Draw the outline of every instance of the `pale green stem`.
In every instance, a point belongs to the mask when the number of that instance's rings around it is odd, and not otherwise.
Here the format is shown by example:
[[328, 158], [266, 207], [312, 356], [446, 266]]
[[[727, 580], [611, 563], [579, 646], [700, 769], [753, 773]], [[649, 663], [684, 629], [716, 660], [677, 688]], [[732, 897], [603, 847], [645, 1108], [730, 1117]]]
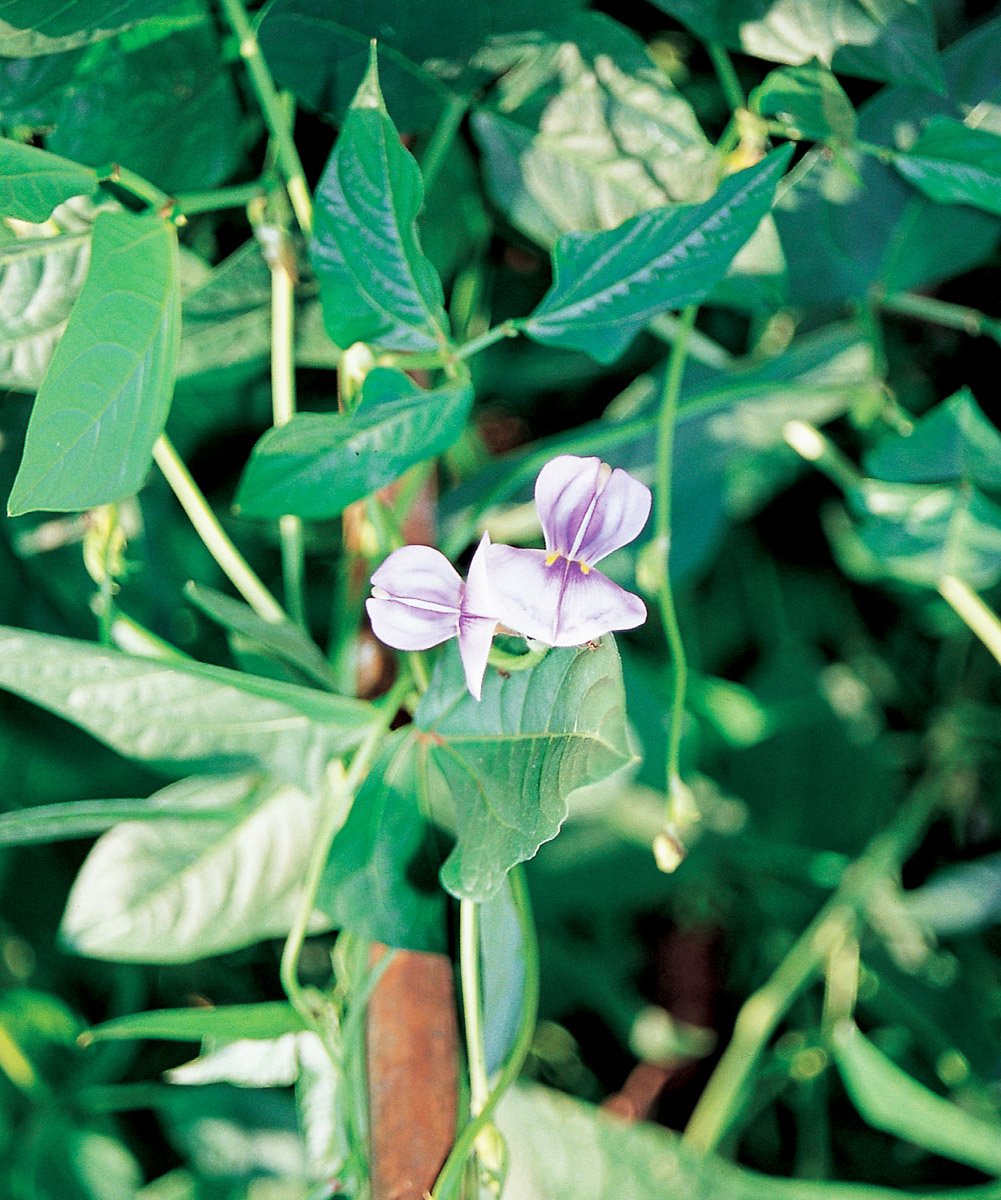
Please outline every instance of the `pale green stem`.
[[708, 42], [706, 47], [722, 91], [730, 109], [734, 112], [747, 106], [747, 99], [729, 53], [723, 44], [715, 42]]
[[987, 335], [1001, 342], [1001, 320], [989, 317], [979, 310], [930, 297], [910, 293], [882, 294], [876, 293], [873, 298], [875, 303], [885, 311], [925, 321], [961, 331], [973, 336]]
[[475, 901], [464, 899], [460, 901], [459, 925], [460, 967], [460, 981], [470, 1089], [470, 1111], [473, 1118], [479, 1116], [489, 1097], [489, 1082], [485, 1054], [480, 959], [479, 906]]
[[240, 594], [259, 616], [272, 623], [280, 623], [289, 620], [285, 612], [236, 548], [224, 530], [172, 444], [164, 433], [154, 445], [153, 457], [162, 473], [207, 549], [226, 576]]
[[283, 950], [280, 968], [281, 983], [290, 1002], [310, 1026], [323, 1038], [324, 1028], [298, 979], [298, 965], [319, 887], [334, 838], [348, 816], [355, 794], [363, 781], [407, 690], [412, 684], [405, 678], [397, 681], [381, 703], [379, 717], [355, 753], [347, 773], [339, 761], [332, 763], [323, 796], [324, 811], [320, 829], [317, 833], [298, 908]]
[[517, 336], [520, 331], [519, 323], [515, 321], [507, 321], [486, 331], [481, 335], [456, 348], [452, 358], [461, 360], [472, 356], [501, 340]]
[[190, 216], [201, 213], [243, 207], [266, 194], [268, 190], [268, 181], [260, 179], [251, 182], [197, 192], [179, 194], [175, 199], [177, 206], [185, 215]]
[[420, 167], [425, 196], [430, 194], [469, 106], [468, 97], [454, 95], [447, 101], [420, 160]]
[[466, 1163], [480, 1135], [490, 1122], [497, 1105], [516, 1080], [532, 1045], [538, 1012], [539, 992], [539, 963], [537, 938], [523, 866], [516, 866], [508, 877], [521, 936], [524, 972], [524, 987], [519, 1023], [511, 1053], [500, 1072], [495, 1085], [478, 1116], [464, 1126], [451, 1150], [430, 1194], [430, 1200], [451, 1200], [461, 1183]]
[[687, 343], [697, 315], [697, 306], [692, 305], [683, 310], [668, 364], [658, 416], [655, 465], [654, 538], [659, 560], [657, 564], [657, 597], [672, 667], [672, 693], [666, 761], [667, 822], [669, 826], [679, 826], [677, 833], [684, 833], [682, 825], [691, 820], [691, 814], [678, 812], [680, 750], [687, 683], [687, 662], [670, 577], [670, 550], [674, 435], [681, 384], [687, 355]]
[[241, 0], [220, 0], [223, 12], [239, 43], [239, 53], [245, 62], [265, 122], [275, 146], [276, 157], [299, 227], [307, 238], [312, 228], [312, 202], [302, 166], [290, 127], [284, 118], [283, 107], [272, 77], [261, 52], [257, 37]]
[[[288, 267], [279, 252], [270, 264], [272, 281], [271, 368], [273, 423], [281, 427], [291, 421], [296, 412], [294, 342], [294, 283]], [[279, 517], [279, 534], [286, 605], [293, 620], [303, 628], [307, 626], [305, 604], [305, 561], [302, 520], [297, 516], [289, 514]]]
[[704, 1090], [685, 1129], [683, 1141], [706, 1154], [716, 1149], [731, 1127], [746, 1098], [748, 1084], [760, 1056], [790, 1006], [821, 969], [830, 954], [854, 933], [861, 912], [878, 883], [896, 877], [936, 810], [940, 797], [938, 777], [918, 786], [887, 828], [874, 838], [862, 856], [844, 872], [838, 888], [783, 959], [771, 978], [744, 1003], [737, 1017], [732, 1038]]
[[946, 575], [939, 580], [938, 591], [996, 660], [1001, 665], [1001, 621], [995, 613], [976, 593], [969, 585], [956, 576]]

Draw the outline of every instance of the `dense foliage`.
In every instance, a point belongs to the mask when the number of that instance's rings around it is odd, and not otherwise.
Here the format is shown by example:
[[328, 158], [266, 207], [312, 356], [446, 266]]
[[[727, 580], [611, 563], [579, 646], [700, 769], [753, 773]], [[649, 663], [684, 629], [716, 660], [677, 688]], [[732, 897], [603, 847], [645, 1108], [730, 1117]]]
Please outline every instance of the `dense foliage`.
[[0, 0], [0, 383], [3, 387], [0, 675], [0, 1197], [16, 1200], [502, 1196], [507, 1200], [670, 1196], [803, 1200], [1001, 1196], [1001, 1177], [1001, 801], [1001, 619], [998, 246], [1001, 241], [1001, 13], [951, 0], [663, 0], [587, 8], [583, 1], [270, 0]]

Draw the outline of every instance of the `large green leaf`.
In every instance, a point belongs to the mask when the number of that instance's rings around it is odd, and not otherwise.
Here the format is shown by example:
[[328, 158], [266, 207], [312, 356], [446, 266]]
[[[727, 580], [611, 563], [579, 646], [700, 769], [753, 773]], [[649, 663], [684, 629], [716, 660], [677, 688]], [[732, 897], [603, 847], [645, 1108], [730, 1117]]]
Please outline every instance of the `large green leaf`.
[[[822, 304], [866, 297], [875, 283], [892, 292], [921, 288], [964, 272], [990, 258], [1001, 235], [999, 219], [966, 206], [957, 206], [944, 213], [941, 205], [917, 193], [890, 163], [846, 149], [833, 163], [824, 150], [814, 150], [801, 162], [794, 184], [780, 197], [774, 212], [788, 263], [790, 300], [799, 305]], [[1001, 134], [1001, 19], [983, 25], [952, 45], [941, 57], [949, 89], [946, 98], [914, 86], [902, 85], [884, 89], [859, 108], [859, 138], [906, 154], [925, 120], [936, 116], [963, 117], [976, 110], [979, 128]]]
[[900, 81], [942, 90], [942, 75], [936, 54], [935, 32], [930, 4], [923, 0], [750, 0], [653, 0], [659, 8], [677, 18], [704, 40], [721, 43], [767, 60], [797, 65], [815, 58], [839, 72], [880, 80]]
[[64, 89], [75, 71], [82, 55], [82, 49], [36, 57], [12, 58], [0, 57], [0, 109], [7, 124], [37, 128], [51, 124], [55, 119]]
[[369, 723], [371, 708], [362, 702], [192, 662], [182, 664], [133, 657], [80, 642], [0, 626], [0, 686], [46, 708], [85, 729], [123, 755], [176, 771], [196, 769], [231, 771], [256, 766], [302, 786], [313, 787], [328, 760], [357, 744]]
[[476, 111], [471, 122], [482, 151], [490, 196], [516, 228], [540, 244], [549, 247], [561, 233], [610, 229], [643, 211], [675, 201], [704, 200], [716, 183], [717, 159], [688, 102], [676, 91], [667, 75], [655, 66], [638, 37], [603, 14], [585, 13], [560, 25], [546, 38], [527, 38], [518, 62], [499, 82], [493, 106]]
[[285, 1002], [266, 1002], [254, 1004], [211, 1006], [205, 1005], [179, 1009], [165, 1009], [136, 1013], [110, 1020], [91, 1028], [87, 1033], [87, 1041], [145, 1039], [181, 1041], [219, 1040], [224, 1038], [265, 1040], [276, 1039], [288, 1033], [301, 1031], [304, 1027], [302, 1018], [292, 1006]]
[[61, 927], [61, 938], [77, 953], [116, 961], [188, 962], [286, 933], [293, 919], [322, 818], [323, 791], [306, 792], [251, 777], [239, 776], [223, 779], [192, 781], [177, 786], [197, 805], [224, 797], [232, 803], [218, 817], [122, 823], [101, 837], [90, 852], [72, 887]]
[[180, 328], [180, 295], [176, 230], [155, 215], [102, 212], [95, 221], [90, 271], [37, 397], [29, 425], [24, 455], [8, 505], [12, 515], [38, 509], [73, 511], [123, 499], [140, 489], [149, 466], [152, 448], [166, 421], [173, 387]]
[[382, 101], [374, 49], [369, 68], [354, 98], [316, 192], [316, 214], [311, 256], [320, 287], [326, 327], [334, 343], [344, 348], [359, 340], [397, 350], [435, 349], [446, 341], [448, 325], [440, 279], [419, 245], [416, 222], [423, 196], [419, 167], [403, 145]]
[[271, 518], [289, 513], [312, 519], [333, 518], [348, 505], [393, 481], [415, 464], [442, 453], [461, 435], [474, 397], [469, 383], [450, 384], [424, 392], [402, 372], [378, 367], [366, 377], [358, 407], [348, 414], [300, 414], [285, 425], [269, 430], [255, 447], [240, 484], [236, 505], [247, 516]]
[[1001, 436], [983, 414], [971, 394], [964, 390], [936, 407], [916, 425], [911, 435], [887, 434], [865, 458], [868, 477], [852, 501], [862, 521], [858, 532], [867, 550], [887, 574], [912, 583], [935, 587], [944, 574], [954, 575], [979, 588], [993, 585], [1001, 576]]
[[[241, 161], [240, 111], [231, 73], [221, 69], [218, 41], [206, 26], [174, 34], [126, 52], [120, 48], [108, 53], [101, 63], [68, 89], [47, 146], [53, 151], [94, 167], [113, 161], [140, 174], [168, 192], [211, 187], [231, 175]], [[155, 89], [147, 86], [150, 79], [158, 81]]]
[[465, 0], [437, 0], [429, 7], [399, 5], [398, 0], [371, 0], [362, 6], [350, 0], [276, 0], [267, 9], [259, 31], [261, 46], [276, 77], [306, 104], [340, 122], [368, 58], [372, 38], [379, 41], [383, 85], [389, 109], [400, 128], [410, 131], [431, 128], [445, 103], [453, 96], [473, 93], [490, 76], [476, 64], [477, 50], [492, 39], [503, 39], [519, 31], [544, 29], [579, 6], [578, 0], [510, 0], [503, 4], [469, 3]]
[[336, 835], [315, 903], [337, 928], [346, 928], [365, 938], [408, 949], [443, 952], [446, 948], [445, 897], [436, 879], [440, 863], [429, 824], [420, 808], [416, 745], [413, 736], [399, 732], [388, 742], [358, 794], [346, 822]]
[[723, 276], [739, 249], [747, 242], [771, 206], [775, 190], [791, 154], [788, 146], [770, 154], [762, 163], [727, 179], [710, 199], [702, 203], [647, 211], [608, 232], [563, 236], [553, 251], [554, 283], [534, 312], [517, 324], [539, 342], [583, 350], [602, 363], [614, 361], [648, 320], [665, 310], [701, 301]]
[[47, 0], [0, 0], [0, 54], [11, 57], [49, 55], [107, 38], [142, 21], [178, 6], [181, 0], [61, 0], [56, 5]]
[[74, 196], [91, 193], [97, 185], [97, 175], [86, 167], [40, 149], [0, 137], [0, 215], [37, 223], [46, 221], [57, 206]]
[[789, 128], [792, 135], [798, 138], [849, 143], [853, 140], [857, 124], [856, 115], [850, 100], [831, 71], [817, 63], [810, 63], [800, 67], [781, 68], [771, 72], [751, 94], [749, 100], [750, 108], [765, 118], [776, 118]]
[[940, 203], [970, 205], [1001, 217], [1001, 134], [973, 127], [947, 117], [937, 117], [928, 122], [908, 151], [895, 157], [894, 164], [901, 174], [927, 196]]
[[969, 1165], [995, 1176], [1001, 1176], [1001, 1123], [988, 1122], [937, 1095], [904, 1071], [861, 1033], [852, 1022], [843, 1022], [836, 1029], [832, 1040], [834, 1057], [848, 1093], [864, 1118], [870, 1125], [904, 1139], [926, 1150]]
[[557, 836], [575, 791], [626, 775], [636, 762], [627, 733], [621, 668], [613, 637], [607, 635], [596, 648], [551, 650], [535, 668], [512, 673], [507, 679], [489, 670], [479, 703], [466, 690], [460, 659], [454, 645], [447, 647], [415, 715], [432, 813], [446, 812], [455, 823], [457, 844], [442, 869], [442, 883], [455, 895], [484, 901], [496, 893], [511, 867], [532, 857], [543, 843]]

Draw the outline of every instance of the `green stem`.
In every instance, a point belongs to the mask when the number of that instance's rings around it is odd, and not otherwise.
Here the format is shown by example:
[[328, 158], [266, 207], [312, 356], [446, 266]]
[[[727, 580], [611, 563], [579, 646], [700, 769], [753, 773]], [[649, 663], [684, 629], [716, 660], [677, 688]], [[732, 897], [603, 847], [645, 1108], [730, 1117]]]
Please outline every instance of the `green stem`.
[[990, 652], [997, 662], [1001, 665], [1001, 621], [991, 608], [983, 601], [969, 585], [956, 576], [946, 575], [939, 580], [938, 587], [939, 592], [974, 634]]
[[152, 456], [209, 552], [234, 587], [259, 616], [272, 623], [280, 623], [289, 620], [285, 612], [236, 548], [224, 530], [172, 444], [164, 433], [155, 444]]
[[538, 1012], [539, 992], [539, 963], [537, 938], [523, 867], [517, 866], [508, 876], [521, 936], [524, 971], [524, 986], [520, 1018], [511, 1053], [499, 1074], [495, 1085], [479, 1114], [463, 1128], [451, 1150], [431, 1193], [431, 1200], [450, 1200], [461, 1182], [466, 1163], [479, 1136], [488, 1125], [498, 1104], [516, 1080], [532, 1045]]
[[961, 331], [973, 336], [989, 336], [1001, 342], [1001, 320], [990, 317], [976, 309], [912, 293], [898, 293], [889, 295], [874, 295], [874, 302], [882, 309], [899, 315], [911, 317]]
[[803, 458], [814, 465], [846, 493], [856, 491], [862, 486], [863, 478], [850, 459], [822, 433], [814, 426], [804, 421], [794, 420], [786, 423], [783, 429], [783, 438], [790, 447]]
[[324, 791], [325, 810], [308, 868], [299, 905], [283, 950], [280, 968], [280, 980], [290, 1002], [308, 1025], [323, 1038], [325, 1033], [318, 1015], [298, 980], [298, 966], [318, 890], [334, 838], [346, 819], [356, 792], [362, 783], [410, 684], [410, 680], [405, 678], [397, 681], [381, 703], [379, 716], [355, 753], [349, 769], [345, 772], [339, 759], [331, 764], [332, 772], [328, 787]]
[[469, 99], [459, 95], [452, 95], [446, 103], [420, 160], [420, 167], [425, 197], [430, 194], [469, 106]]
[[732, 1037], [699, 1100], [684, 1132], [684, 1142], [706, 1154], [716, 1149], [732, 1125], [745, 1098], [748, 1085], [758, 1059], [791, 1004], [818, 973], [830, 953], [841, 944], [846, 936], [853, 934], [868, 898], [882, 881], [896, 877], [932, 817], [941, 797], [938, 774], [918, 786], [887, 828], [875, 837], [861, 857], [846, 870], [836, 891], [793, 945], [769, 980], [744, 1003], [737, 1017]]
[[880, 161], [886, 163], [892, 163], [897, 157], [897, 153], [893, 150], [889, 148], [858, 139], [855, 139], [851, 144], [855, 148], [864, 153], [876, 158]]
[[[294, 344], [294, 282], [288, 266], [280, 252], [270, 261], [272, 284], [271, 359], [272, 406], [274, 426], [282, 426], [291, 421], [296, 412]], [[290, 514], [279, 517], [279, 530], [285, 601], [292, 619], [303, 628], [307, 628], [305, 601], [305, 559], [302, 521], [299, 517]]]
[[503, 339], [518, 336], [520, 329], [517, 321], [507, 321], [488, 330], [481, 335], [456, 348], [453, 357], [459, 360], [465, 359], [474, 355]]
[[268, 182], [262, 178], [251, 182], [197, 192], [179, 194], [175, 199], [178, 207], [186, 216], [227, 209], [243, 207], [267, 193], [268, 189]]
[[672, 666], [672, 694], [666, 762], [667, 823], [682, 833], [690, 815], [679, 811], [680, 751], [687, 683], [687, 662], [670, 579], [670, 553], [674, 435], [679, 397], [686, 358], [688, 340], [697, 316], [697, 306], [692, 305], [683, 310], [668, 364], [657, 422], [655, 469], [654, 535], [659, 560], [657, 567], [657, 598]]
[[242, 0], [221, 0], [221, 6], [228, 22], [238, 40], [240, 55], [245, 62], [265, 122], [275, 146], [276, 156], [297, 221], [304, 235], [308, 237], [312, 227], [312, 202], [302, 166], [289, 125], [284, 118], [283, 107], [271, 75], [260, 49], [256, 34], [248, 18]]
[[482, 987], [481, 983], [479, 906], [475, 901], [464, 899], [460, 901], [459, 926], [459, 964], [464, 1026], [470, 1087], [470, 1111], [473, 1118], [480, 1115], [489, 1097], [489, 1081], [486, 1062], [483, 1025]]
[[726, 47], [717, 42], [708, 42], [706, 47], [723, 94], [732, 113], [747, 106], [747, 98]]
[[109, 185], [122, 191], [153, 208], [164, 216], [171, 216], [177, 208], [176, 201], [166, 193], [136, 173], [115, 163], [98, 170], [99, 181], [103, 185]]

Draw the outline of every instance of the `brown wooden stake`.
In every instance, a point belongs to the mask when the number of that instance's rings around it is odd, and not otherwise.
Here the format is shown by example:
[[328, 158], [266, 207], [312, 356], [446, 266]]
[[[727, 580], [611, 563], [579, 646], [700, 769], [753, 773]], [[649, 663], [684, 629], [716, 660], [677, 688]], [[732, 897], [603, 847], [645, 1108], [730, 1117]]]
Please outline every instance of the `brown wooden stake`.
[[[375, 989], [368, 1010], [367, 1040], [370, 1105], [372, 1200], [424, 1200], [431, 1189], [456, 1136], [458, 1080], [458, 1030], [452, 964], [446, 955], [397, 950]], [[374, 946], [371, 960], [378, 961], [386, 952], [386, 946]]]

